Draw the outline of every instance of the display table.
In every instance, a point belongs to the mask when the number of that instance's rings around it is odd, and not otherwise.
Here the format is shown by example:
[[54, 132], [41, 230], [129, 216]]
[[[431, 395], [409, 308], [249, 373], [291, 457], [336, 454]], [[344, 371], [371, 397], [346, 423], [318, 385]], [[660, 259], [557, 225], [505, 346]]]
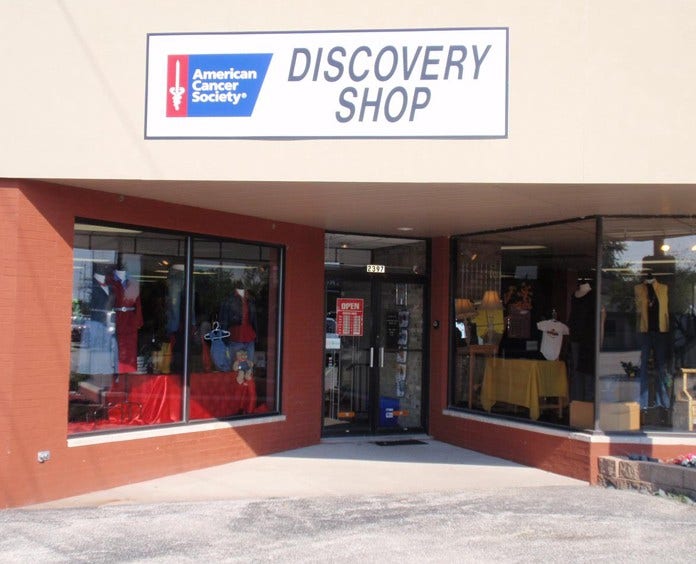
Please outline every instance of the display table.
[[468, 382], [468, 406], [471, 410], [474, 405], [474, 380], [476, 360], [476, 356], [481, 355], [485, 357], [494, 357], [497, 353], [498, 345], [488, 344], [482, 345], [470, 345], [468, 348], [469, 359]]
[[556, 403], [552, 405], [559, 410], [560, 417], [563, 406], [567, 404], [568, 398], [568, 388], [567, 373], [565, 363], [561, 361], [518, 359], [487, 358], [484, 374], [481, 393], [481, 404], [486, 411], [490, 411], [496, 402], [503, 402], [528, 408], [531, 419], [535, 420], [539, 418], [541, 408], [548, 407], [548, 404], [541, 402], [539, 398], [557, 398]]

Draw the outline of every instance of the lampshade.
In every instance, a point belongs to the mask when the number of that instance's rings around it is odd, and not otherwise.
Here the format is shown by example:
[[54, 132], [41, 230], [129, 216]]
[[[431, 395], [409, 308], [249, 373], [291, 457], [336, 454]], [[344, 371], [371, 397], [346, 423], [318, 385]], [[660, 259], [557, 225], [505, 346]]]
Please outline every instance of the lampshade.
[[465, 319], [473, 316], [476, 312], [475, 307], [471, 300], [464, 298], [455, 299], [455, 310], [457, 319]]
[[493, 310], [502, 309], [502, 305], [500, 297], [497, 291], [493, 290], [486, 290], [483, 296], [481, 304], [481, 308], [487, 310]]

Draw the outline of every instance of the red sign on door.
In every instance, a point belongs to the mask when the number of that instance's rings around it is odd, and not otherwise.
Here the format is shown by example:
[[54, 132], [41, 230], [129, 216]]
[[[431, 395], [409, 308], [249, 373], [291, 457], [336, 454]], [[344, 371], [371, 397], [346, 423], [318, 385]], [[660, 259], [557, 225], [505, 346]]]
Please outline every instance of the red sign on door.
[[363, 336], [364, 307], [364, 299], [338, 298], [336, 303], [337, 313], [337, 333], [341, 336]]

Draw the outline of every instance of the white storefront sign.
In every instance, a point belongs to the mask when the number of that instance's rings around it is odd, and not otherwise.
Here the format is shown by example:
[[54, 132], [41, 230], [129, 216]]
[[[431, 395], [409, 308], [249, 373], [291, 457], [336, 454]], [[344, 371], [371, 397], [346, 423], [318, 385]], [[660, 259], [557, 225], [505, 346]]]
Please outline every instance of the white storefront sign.
[[465, 28], [451, 29], [324, 32], [172, 34], [148, 35], [145, 138], [507, 138], [508, 84], [508, 28]]

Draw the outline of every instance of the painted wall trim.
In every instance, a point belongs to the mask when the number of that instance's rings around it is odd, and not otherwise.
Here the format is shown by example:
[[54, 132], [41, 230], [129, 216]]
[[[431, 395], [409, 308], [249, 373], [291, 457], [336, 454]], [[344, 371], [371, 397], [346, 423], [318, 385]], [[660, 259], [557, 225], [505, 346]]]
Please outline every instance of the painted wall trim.
[[255, 418], [236, 421], [220, 421], [198, 424], [191, 424], [152, 429], [145, 429], [138, 431], [70, 438], [66, 441], [69, 448], [121, 442], [144, 439], [212, 431], [247, 426], [282, 422], [286, 421], [286, 415], [278, 415], [261, 418]]

